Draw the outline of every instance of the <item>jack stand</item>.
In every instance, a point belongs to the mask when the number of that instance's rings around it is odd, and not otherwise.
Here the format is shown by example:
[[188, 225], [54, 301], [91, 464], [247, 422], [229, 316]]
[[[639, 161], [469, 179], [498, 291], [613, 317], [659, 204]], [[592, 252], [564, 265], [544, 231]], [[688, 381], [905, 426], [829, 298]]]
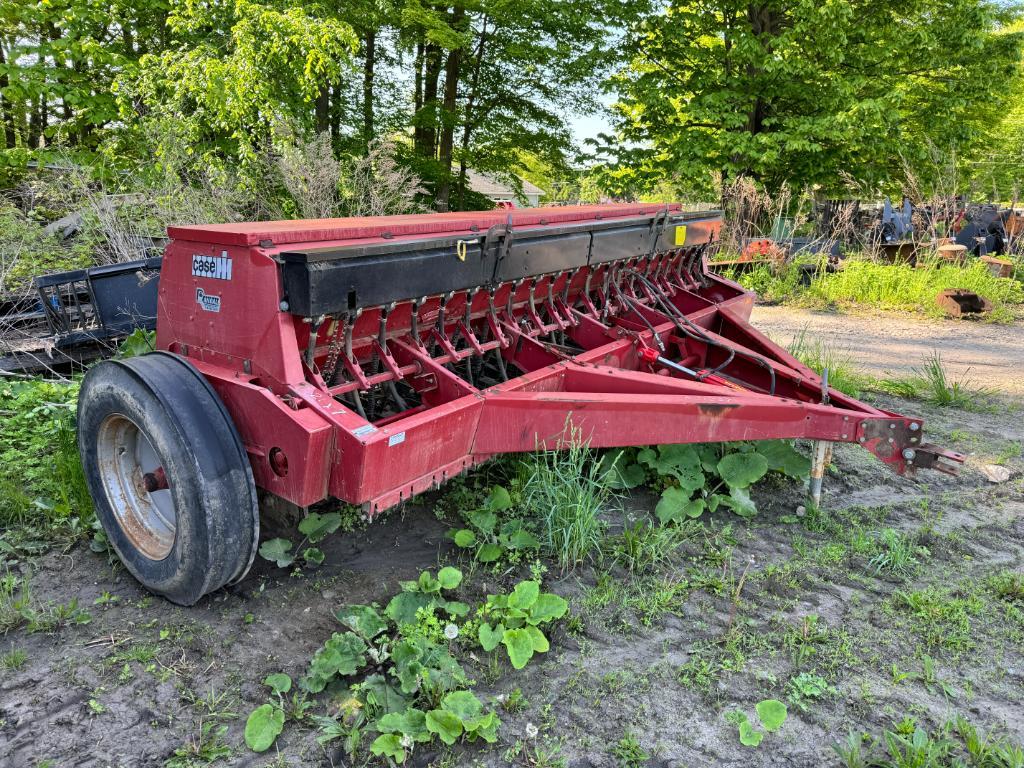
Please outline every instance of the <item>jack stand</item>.
[[831, 459], [832, 451], [832, 444], [827, 441], [818, 440], [813, 442], [811, 454], [811, 469], [809, 485], [809, 494], [811, 503], [814, 509], [820, 508], [824, 473]]

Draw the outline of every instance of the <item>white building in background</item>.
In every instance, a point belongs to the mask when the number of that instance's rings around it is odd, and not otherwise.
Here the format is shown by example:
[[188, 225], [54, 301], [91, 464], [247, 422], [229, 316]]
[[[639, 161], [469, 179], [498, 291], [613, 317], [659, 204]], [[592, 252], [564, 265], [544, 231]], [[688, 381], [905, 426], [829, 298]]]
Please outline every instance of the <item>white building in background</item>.
[[511, 202], [518, 207], [524, 205], [524, 198], [526, 207], [538, 207], [540, 197], [546, 193], [542, 190], [519, 176], [523, 191], [520, 195], [513, 186], [490, 175], [467, 169], [467, 179], [469, 188], [473, 191], [486, 196], [497, 203]]

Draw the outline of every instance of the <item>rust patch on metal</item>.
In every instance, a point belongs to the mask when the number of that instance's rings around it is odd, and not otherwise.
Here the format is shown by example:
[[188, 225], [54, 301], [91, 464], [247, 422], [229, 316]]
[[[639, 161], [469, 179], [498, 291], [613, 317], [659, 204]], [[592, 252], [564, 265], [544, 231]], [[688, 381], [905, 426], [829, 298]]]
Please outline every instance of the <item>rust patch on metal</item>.
[[716, 403], [704, 403], [696, 405], [700, 414], [718, 417], [727, 411], [739, 407], [738, 403], [728, 403], [724, 404]]

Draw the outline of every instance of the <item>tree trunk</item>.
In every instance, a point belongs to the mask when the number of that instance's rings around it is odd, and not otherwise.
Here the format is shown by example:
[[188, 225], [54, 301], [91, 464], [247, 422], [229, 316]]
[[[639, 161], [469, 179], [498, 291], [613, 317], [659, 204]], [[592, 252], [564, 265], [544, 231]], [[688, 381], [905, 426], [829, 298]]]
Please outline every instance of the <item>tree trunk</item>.
[[17, 141], [17, 134], [14, 121], [13, 106], [4, 95], [10, 83], [9, 77], [6, 67], [6, 59], [3, 45], [4, 41], [0, 38], [0, 119], [3, 125], [5, 148], [10, 149], [15, 148]]
[[[418, 115], [423, 106], [423, 70], [425, 58], [425, 48], [423, 40], [417, 43], [415, 62], [414, 101], [414, 116]], [[422, 127], [416, 122], [413, 127], [414, 138], [413, 142], [414, 146], [414, 151], [417, 155], [421, 155], [421, 149], [423, 141], [422, 134]]]
[[426, 118], [426, 124], [422, 126], [422, 143], [419, 153], [421, 157], [435, 158], [437, 147], [437, 104], [438, 84], [442, 61], [440, 48], [432, 44], [427, 44], [425, 52], [425, 68], [423, 88], [423, 101], [420, 119]]
[[330, 126], [330, 83], [323, 83], [320, 87], [314, 103], [314, 113], [315, 129], [318, 134], [327, 131]]
[[343, 111], [343, 102], [342, 83], [336, 82], [331, 85], [331, 97], [330, 114], [329, 119], [332, 145], [337, 152], [340, 140]]
[[470, 140], [472, 129], [475, 124], [475, 115], [473, 114], [484, 53], [486, 48], [488, 17], [484, 16], [482, 23], [480, 37], [474, 56], [474, 61], [469, 90], [466, 101], [460, 149], [458, 187], [458, 208], [464, 210], [467, 172], [467, 163]]
[[[445, 78], [441, 118], [442, 127], [439, 148], [439, 157], [442, 175], [438, 189], [435, 204], [437, 210], [443, 212], [448, 210], [451, 184], [451, 172], [457, 104], [458, 84], [461, 71], [462, 49], [454, 49], [449, 52], [445, 65]], [[459, 28], [464, 20], [464, 10], [459, 6], [452, 15], [452, 28]]]
[[363, 122], [362, 131], [364, 142], [368, 147], [374, 137], [374, 97], [376, 50], [376, 30], [371, 30], [366, 33], [364, 40], [363, 98], [362, 108], [363, 112]]
[[38, 149], [42, 136], [47, 124], [47, 103], [44, 95], [39, 95], [32, 109], [29, 122], [28, 141], [28, 145], [30, 149]]

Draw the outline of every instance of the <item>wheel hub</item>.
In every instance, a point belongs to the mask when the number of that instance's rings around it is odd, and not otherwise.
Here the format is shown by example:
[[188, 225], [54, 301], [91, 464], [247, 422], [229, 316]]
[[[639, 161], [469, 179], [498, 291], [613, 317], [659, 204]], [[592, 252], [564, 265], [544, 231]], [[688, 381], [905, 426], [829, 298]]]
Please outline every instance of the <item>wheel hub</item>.
[[174, 502], [162, 460], [144, 431], [131, 419], [121, 414], [110, 414], [101, 424], [97, 439], [97, 450], [99, 474], [108, 500], [117, 518], [119, 526], [134, 546], [145, 556], [154, 560], [164, 559], [170, 553], [175, 538], [177, 517]]

